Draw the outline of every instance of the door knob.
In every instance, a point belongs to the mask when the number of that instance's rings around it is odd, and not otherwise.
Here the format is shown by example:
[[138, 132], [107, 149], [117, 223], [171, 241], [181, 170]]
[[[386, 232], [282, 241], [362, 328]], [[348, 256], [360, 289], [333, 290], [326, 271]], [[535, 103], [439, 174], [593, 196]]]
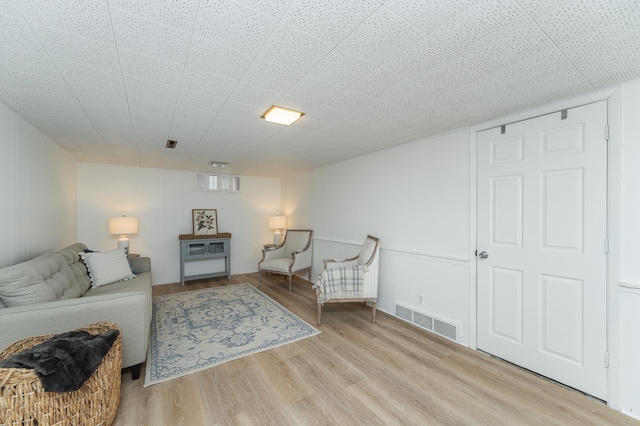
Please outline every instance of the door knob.
[[485, 251], [483, 251], [478, 254], [479, 258], [484, 259], [488, 258], [489, 257], [489, 253]]

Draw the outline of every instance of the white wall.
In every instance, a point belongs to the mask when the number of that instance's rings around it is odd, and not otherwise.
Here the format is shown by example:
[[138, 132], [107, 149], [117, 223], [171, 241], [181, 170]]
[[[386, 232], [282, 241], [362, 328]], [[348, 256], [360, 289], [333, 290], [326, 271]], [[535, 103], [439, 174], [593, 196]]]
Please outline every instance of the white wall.
[[621, 152], [622, 170], [621, 187], [621, 250], [620, 273], [621, 278], [620, 297], [621, 381], [621, 407], [623, 412], [640, 419], [640, 347], [640, 333], [639, 329], [640, 319], [640, 80], [622, 86], [621, 107], [622, 111], [621, 124], [621, 137], [622, 141]]
[[[466, 294], [475, 287], [475, 261], [470, 257], [471, 251], [468, 235], [475, 207], [470, 205], [469, 179], [474, 180], [470, 174], [475, 172], [470, 144], [470, 129], [463, 129], [450, 134], [436, 137], [335, 164], [293, 177], [283, 181], [283, 212], [291, 217], [292, 222], [313, 228], [317, 239], [314, 243], [314, 275], [321, 267], [321, 257], [333, 252], [347, 254], [351, 243], [358, 243], [367, 232], [382, 238], [381, 274], [379, 304], [382, 310], [391, 312], [394, 300], [418, 310], [424, 310], [460, 323], [462, 327], [461, 344], [468, 344], [469, 328], [474, 327], [475, 301]], [[612, 181], [621, 182], [620, 194], [611, 194], [612, 198], [621, 198], [620, 206], [613, 205], [610, 212], [612, 225], [620, 224], [620, 245], [611, 267], [620, 269], [620, 300], [609, 301], [609, 312], [620, 316], [609, 319], [616, 329], [611, 330], [609, 351], [621, 355], [611, 360], [612, 405], [630, 415], [640, 418], [640, 266], [640, 80], [609, 89], [606, 93], [619, 93], [620, 105], [612, 105], [612, 124], [619, 128], [620, 176], [612, 176]], [[576, 105], [603, 96], [603, 92], [536, 108], [531, 115], [576, 101]], [[425, 294], [425, 306], [418, 306], [416, 297], [419, 292]], [[527, 118], [520, 112], [518, 119]], [[617, 147], [611, 153], [618, 156]], [[494, 125], [501, 119], [488, 123]]]
[[[462, 327], [460, 342], [468, 346], [469, 324], [469, 213], [470, 206], [469, 177], [469, 129], [459, 131], [385, 150], [303, 173], [283, 181], [283, 213], [287, 215], [291, 227], [312, 228], [314, 232], [314, 260], [313, 277], [321, 271], [323, 257], [343, 257], [353, 250], [351, 244], [361, 244], [368, 233], [381, 239], [381, 271], [378, 306], [381, 311], [393, 313], [395, 301]], [[418, 305], [418, 293], [425, 296], [424, 305]]]
[[279, 179], [244, 176], [242, 181], [243, 191], [238, 193], [193, 192], [193, 172], [82, 163], [78, 167], [78, 240], [96, 251], [116, 248], [118, 236], [111, 236], [108, 232], [108, 218], [124, 215], [137, 217], [139, 222], [139, 233], [129, 237], [131, 251], [151, 258], [154, 285], [179, 282], [179, 234], [192, 234], [191, 210], [195, 208], [217, 209], [218, 232], [231, 232], [231, 273], [237, 274], [257, 271], [263, 245], [273, 241], [273, 235], [268, 228], [268, 217], [280, 213], [281, 200]]
[[76, 241], [76, 161], [62, 151], [51, 141], [7, 107], [0, 103], [0, 201], [0, 267], [11, 265], [34, 257], [46, 251], [57, 250]]

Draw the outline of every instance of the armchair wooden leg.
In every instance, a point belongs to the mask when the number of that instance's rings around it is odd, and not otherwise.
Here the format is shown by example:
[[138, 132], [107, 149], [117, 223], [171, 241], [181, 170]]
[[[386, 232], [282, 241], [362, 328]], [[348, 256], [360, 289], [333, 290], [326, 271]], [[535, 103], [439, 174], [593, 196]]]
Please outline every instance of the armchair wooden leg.
[[292, 277], [290, 274], [288, 277], [289, 291], [290, 294], [292, 291]]
[[259, 268], [259, 287], [261, 287], [261, 271]]
[[322, 304], [318, 303], [317, 304], [317, 326], [321, 326], [321, 316]]
[[372, 304], [372, 323], [375, 324], [376, 322], [376, 306], [377, 302], [375, 301], [373, 301]]

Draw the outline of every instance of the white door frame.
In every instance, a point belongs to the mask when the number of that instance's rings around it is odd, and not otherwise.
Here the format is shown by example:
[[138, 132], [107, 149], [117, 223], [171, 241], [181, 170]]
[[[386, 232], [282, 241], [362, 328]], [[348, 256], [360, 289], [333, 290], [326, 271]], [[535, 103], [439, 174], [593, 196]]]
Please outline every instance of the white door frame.
[[476, 273], [477, 261], [475, 254], [477, 243], [477, 132], [489, 128], [527, 119], [565, 109], [602, 100], [608, 100], [609, 141], [608, 148], [607, 227], [609, 243], [609, 252], [607, 258], [607, 348], [609, 355], [608, 382], [608, 406], [619, 411], [621, 405], [620, 338], [620, 308], [618, 284], [620, 280], [620, 241], [621, 199], [620, 195], [621, 185], [621, 161], [620, 157], [621, 135], [621, 87], [615, 87], [610, 89], [597, 91], [583, 95], [566, 99], [481, 123], [470, 128], [469, 138], [470, 198], [469, 248], [470, 270], [469, 301], [469, 344], [471, 349], [477, 349], [477, 277]]

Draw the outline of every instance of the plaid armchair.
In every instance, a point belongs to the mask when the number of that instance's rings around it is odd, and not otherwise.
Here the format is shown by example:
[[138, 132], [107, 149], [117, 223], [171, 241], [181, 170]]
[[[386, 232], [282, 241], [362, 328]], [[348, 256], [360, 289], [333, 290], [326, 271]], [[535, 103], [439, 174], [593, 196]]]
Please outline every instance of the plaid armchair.
[[378, 286], [379, 256], [379, 249], [380, 239], [369, 235], [362, 246], [358, 256], [341, 261], [332, 259], [324, 260], [324, 270], [318, 277], [313, 287], [316, 291], [317, 303], [317, 325], [321, 326], [321, 311], [324, 303], [352, 302], [370, 302], [372, 306], [372, 322], [375, 323]]

